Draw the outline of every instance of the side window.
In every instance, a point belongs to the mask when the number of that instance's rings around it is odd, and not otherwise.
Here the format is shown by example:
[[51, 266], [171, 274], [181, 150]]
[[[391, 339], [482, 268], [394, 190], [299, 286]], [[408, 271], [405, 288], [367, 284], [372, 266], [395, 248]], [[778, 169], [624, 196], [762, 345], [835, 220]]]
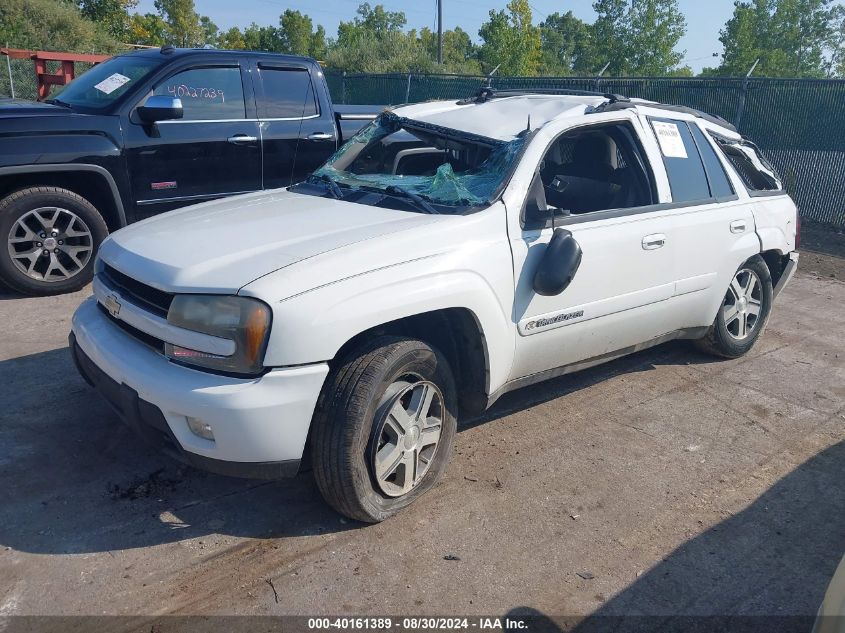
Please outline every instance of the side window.
[[657, 138], [671, 188], [673, 202], [690, 202], [708, 200], [711, 196], [705, 169], [687, 123], [679, 120], [659, 119], [650, 118], [651, 124]]
[[245, 106], [240, 69], [236, 67], [206, 67], [186, 70], [171, 76], [153, 90], [153, 94], [177, 97], [182, 101], [184, 112], [183, 120], [206, 120], [239, 119], [245, 118]]
[[717, 197], [730, 196], [735, 193], [726, 174], [723, 166], [711, 144], [707, 139], [697, 124], [694, 123], [689, 125], [705, 167], [710, 186], [712, 196]]
[[266, 67], [259, 65], [259, 73], [263, 98], [259, 102], [259, 117], [266, 118], [300, 118], [316, 115], [318, 110], [309, 72], [305, 69], [281, 68]]
[[745, 140], [735, 140], [710, 132], [713, 137], [732, 165], [751, 194], [763, 191], [779, 191], [783, 190], [782, 180], [773, 167], [754, 144]]
[[620, 123], [578, 129], [564, 134], [552, 143], [540, 164], [540, 173], [547, 204], [555, 208], [569, 210], [573, 215], [603, 210], [638, 207], [652, 204], [654, 200], [652, 182], [633, 130], [628, 124]]

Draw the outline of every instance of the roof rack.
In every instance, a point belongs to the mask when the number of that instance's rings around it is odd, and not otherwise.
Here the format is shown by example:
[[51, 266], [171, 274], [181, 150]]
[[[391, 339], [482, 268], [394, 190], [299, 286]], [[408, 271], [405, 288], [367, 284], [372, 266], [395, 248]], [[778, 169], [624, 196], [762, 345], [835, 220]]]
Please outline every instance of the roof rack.
[[491, 99], [530, 95], [559, 95], [588, 96], [601, 97], [606, 99], [608, 103], [626, 102], [630, 101], [627, 96], [611, 93], [572, 89], [538, 89], [516, 90], [496, 90], [489, 86], [482, 86], [473, 97], [462, 100], [457, 103], [460, 105], [466, 105], [472, 103], [483, 103]]

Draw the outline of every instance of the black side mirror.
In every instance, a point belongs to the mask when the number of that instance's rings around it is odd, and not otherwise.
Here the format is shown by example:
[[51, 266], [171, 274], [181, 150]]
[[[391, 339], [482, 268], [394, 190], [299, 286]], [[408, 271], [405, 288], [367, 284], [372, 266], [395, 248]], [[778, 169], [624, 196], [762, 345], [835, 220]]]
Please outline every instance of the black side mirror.
[[184, 114], [183, 107], [180, 99], [168, 96], [158, 95], [153, 95], [148, 97], [145, 103], [137, 108], [137, 114], [141, 121], [146, 124], [150, 124], [160, 121], [182, 119]]
[[569, 231], [558, 227], [554, 233], [540, 260], [534, 276], [533, 287], [538, 294], [545, 296], [554, 296], [563, 292], [571, 282], [581, 263], [582, 253], [580, 246]]

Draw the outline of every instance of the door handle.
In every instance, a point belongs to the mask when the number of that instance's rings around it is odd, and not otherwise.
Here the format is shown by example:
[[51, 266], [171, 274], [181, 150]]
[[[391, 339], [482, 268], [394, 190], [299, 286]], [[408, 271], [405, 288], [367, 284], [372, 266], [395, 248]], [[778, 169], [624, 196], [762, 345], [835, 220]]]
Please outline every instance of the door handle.
[[733, 233], [743, 233], [746, 229], [746, 222], [743, 218], [739, 220], [735, 220], [730, 223], [730, 231]]
[[259, 140], [257, 137], [244, 134], [238, 134], [227, 138], [228, 142], [234, 144], [240, 144], [253, 143]]
[[315, 132], [308, 135], [307, 138], [309, 140], [331, 140], [335, 137], [331, 134], [323, 132]]
[[643, 249], [648, 250], [652, 250], [663, 247], [666, 241], [666, 236], [663, 234], [652, 234], [643, 237], [641, 243]]

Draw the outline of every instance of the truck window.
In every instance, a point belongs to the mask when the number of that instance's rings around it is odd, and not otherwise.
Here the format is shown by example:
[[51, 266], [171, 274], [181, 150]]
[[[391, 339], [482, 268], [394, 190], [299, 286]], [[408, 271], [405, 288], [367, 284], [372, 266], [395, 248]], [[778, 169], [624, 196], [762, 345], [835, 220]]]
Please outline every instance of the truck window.
[[283, 68], [277, 68], [259, 65], [259, 72], [260, 82], [263, 98], [259, 100], [258, 109], [260, 118], [302, 118], [317, 115], [318, 110], [309, 72], [305, 69]]
[[703, 161], [713, 197], [724, 197], [733, 195], [735, 193], [731, 185], [723, 166], [710, 142], [707, 139], [697, 124], [690, 124], [690, 128]]
[[703, 163], [687, 123], [680, 120], [649, 118], [653, 130], [657, 138], [669, 181], [673, 202], [679, 203], [705, 201], [712, 197]]
[[746, 140], [736, 140], [728, 138], [711, 131], [710, 133], [716, 141], [718, 145], [738, 174], [751, 195], [758, 192], [775, 191], [783, 191], [783, 184], [781, 178], [756, 145]]
[[181, 100], [184, 111], [183, 120], [212, 120], [241, 119], [245, 118], [245, 105], [240, 71], [239, 67], [203, 67], [182, 71], [168, 78], [154, 89], [153, 94], [176, 97]]
[[554, 141], [546, 152], [540, 165], [540, 172], [547, 203], [553, 207], [567, 210], [574, 214], [585, 213], [602, 210], [646, 206], [653, 203], [653, 191], [650, 178], [632, 129], [626, 124], [601, 125], [566, 133]]

